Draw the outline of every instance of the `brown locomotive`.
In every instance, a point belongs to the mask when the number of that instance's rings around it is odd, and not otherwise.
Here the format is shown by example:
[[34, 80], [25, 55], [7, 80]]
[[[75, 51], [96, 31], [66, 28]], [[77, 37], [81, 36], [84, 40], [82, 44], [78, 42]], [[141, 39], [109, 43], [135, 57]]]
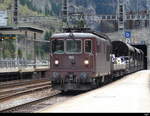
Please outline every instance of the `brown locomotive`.
[[[65, 33], [54, 34], [51, 39], [51, 47], [50, 64], [50, 68], [49, 75], [51, 76], [52, 86], [55, 89], [62, 90], [60, 91], [81, 90], [89, 90], [97, 87], [104, 83], [111, 81], [114, 77], [122, 76], [123, 75], [139, 70], [143, 68], [143, 52], [125, 43], [121, 42], [114, 42], [112, 43], [109, 38], [109, 37], [103, 34], [99, 34], [89, 31], [78, 30], [74, 31], [70, 30], [72, 31], [63, 32]], [[112, 53], [115, 57], [115, 62], [116, 60], [116, 56], [117, 58], [121, 57], [124, 57], [124, 62], [126, 59], [126, 63], [118, 64], [112, 61]], [[119, 45], [123, 44], [125, 48], [122, 48], [115, 47]], [[131, 59], [135, 60], [131, 62], [130, 58]], [[130, 69], [135, 69], [131, 71], [130, 70]], [[122, 49], [123, 53], [121, 51]], [[140, 56], [140, 58], [137, 57]]]

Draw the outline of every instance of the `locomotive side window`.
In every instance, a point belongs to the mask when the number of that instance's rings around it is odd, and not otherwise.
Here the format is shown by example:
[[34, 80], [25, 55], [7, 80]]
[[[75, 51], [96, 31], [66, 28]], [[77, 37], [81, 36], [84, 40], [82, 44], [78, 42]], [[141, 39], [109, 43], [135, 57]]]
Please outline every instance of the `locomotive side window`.
[[56, 54], [63, 54], [64, 52], [64, 40], [53, 40], [52, 43], [52, 52]]
[[90, 40], [85, 40], [85, 53], [92, 53], [92, 41]]
[[70, 54], [75, 53], [81, 53], [81, 40], [67, 40], [66, 43], [66, 52]]

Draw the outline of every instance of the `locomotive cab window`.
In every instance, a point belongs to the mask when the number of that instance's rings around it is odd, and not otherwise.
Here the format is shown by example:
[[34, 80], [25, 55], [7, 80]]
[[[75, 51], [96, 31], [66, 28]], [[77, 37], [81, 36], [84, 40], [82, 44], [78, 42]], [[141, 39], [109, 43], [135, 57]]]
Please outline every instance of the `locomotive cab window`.
[[63, 54], [64, 52], [64, 40], [53, 40], [52, 43], [52, 53], [57, 54]]
[[71, 54], [74, 53], [72, 54], [76, 53], [79, 54], [77, 53], [81, 53], [81, 40], [67, 40], [66, 43], [66, 52], [70, 54]]
[[90, 40], [85, 40], [85, 53], [92, 53], [92, 41]]

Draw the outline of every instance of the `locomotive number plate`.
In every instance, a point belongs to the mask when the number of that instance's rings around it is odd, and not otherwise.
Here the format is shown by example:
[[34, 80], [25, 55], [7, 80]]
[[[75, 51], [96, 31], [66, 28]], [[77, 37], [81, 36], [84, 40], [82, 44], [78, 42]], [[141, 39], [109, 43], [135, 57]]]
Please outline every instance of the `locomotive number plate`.
[[70, 61], [71, 60], [75, 59], [75, 57], [73, 56], [69, 56]]

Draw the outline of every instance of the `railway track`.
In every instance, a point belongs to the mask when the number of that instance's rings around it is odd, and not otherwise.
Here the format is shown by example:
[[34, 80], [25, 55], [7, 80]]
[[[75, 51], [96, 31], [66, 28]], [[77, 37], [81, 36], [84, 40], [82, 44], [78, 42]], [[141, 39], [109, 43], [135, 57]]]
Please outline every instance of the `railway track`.
[[40, 108], [44, 108], [47, 106], [49, 106], [66, 100], [73, 97], [78, 94], [74, 93], [70, 95], [67, 95], [60, 92], [61, 91], [53, 90], [51, 87], [51, 82], [48, 80], [35, 80], [31, 81], [27, 81], [23, 83], [24, 82], [17, 83], [19, 82], [11, 83], [10, 85], [6, 84], [8, 86], [4, 87], [0, 87], [0, 113], [15, 112], [34, 112], [40, 109]]
[[29, 93], [30, 92], [32, 92], [37, 91], [42, 89], [51, 88], [50, 82], [42, 82], [40, 83], [28, 85], [24, 85], [22, 86], [9, 89], [0, 89], [0, 102], [10, 99], [14, 97]]
[[[51, 87], [51, 82], [48, 80], [35, 80], [37, 81], [24, 82], [23, 84], [23, 82], [19, 84], [17, 83], [9, 85], [10, 86], [2, 87], [0, 89], [0, 112], [1, 112], [8, 109], [19, 106], [23, 104], [24, 104], [35, 101], [41, 99], [45, 98], [43, 97], [48, 97], [55, 94], [52, 93], [51, 95], [42, 97], [39, 97], [33, 100], [27, 102], [19, 103], [15, 104], [17, 103], [14, 102], [26, 99], [27, 99], [31, 98], [26, 95], [30, 95], [31, 96], [33, 94], [44, 91], [45, 90], [49, 90], [47, 91], [51, 90], [52, 92]], [[26, 96], [26, 98], [21, 98], [24, 96]], [[20, 98], [19, 100], [17, 99]], [[12, 105], [13, 104], [15, 105]]]
[[6, 110], [0, 111], [3, 113], [35, 113], [40, 110], [44, 108], [49, 107], [55, 104], [61, 103], [70, 99], [74, 97], [83, 93], [84, 92], [75, 92], [71, 93], [73, 92], [69, 93], [71, 92], [67, 93], [63, 93], [59, 91], [56, 91], [56, 90], [52, 92], [54, 93], [49, 96], [35, 101], [21, 105], [20, 105], [16, 107], [11, 108]]
[[0, 89], [4, 89], [9, 88], [16, 86], [22, 86], [23, 85], [36, 83], [41, 82], [45, 82], [49, 80], [50, 79], [45, 78], [47, 79], [36, 79], [32, 80], [34, 79], [24, 80], [18, 80], [5, 82], [1, 82], [0, 85]]
[[[33, 101], [19, 105], [15, 106], [16, 107], [11, 107], [6, 109], [0, 110], [1, 113], [6, 113], [21, 112], [26, 112], [27, 113], [36, 111], [35, 108], [35, 104], [36, 106], [36, 109], [40, 108], [39, 107], [39, 105], [36, 105], [36, 104], [40, 104], [41, 106], [41, 102], [43, 104], [44, 101], [48, 100], [48, 101], [56, 97], [59, 97], [60, 99], [61, 95], [60, 93], [62, 92], [58, 91], [52, 91], [54, 92], [50, 95], [46, 97], [40, 98], [34, 101]], [[43, 108], [45, 106], [44, 104]]]

